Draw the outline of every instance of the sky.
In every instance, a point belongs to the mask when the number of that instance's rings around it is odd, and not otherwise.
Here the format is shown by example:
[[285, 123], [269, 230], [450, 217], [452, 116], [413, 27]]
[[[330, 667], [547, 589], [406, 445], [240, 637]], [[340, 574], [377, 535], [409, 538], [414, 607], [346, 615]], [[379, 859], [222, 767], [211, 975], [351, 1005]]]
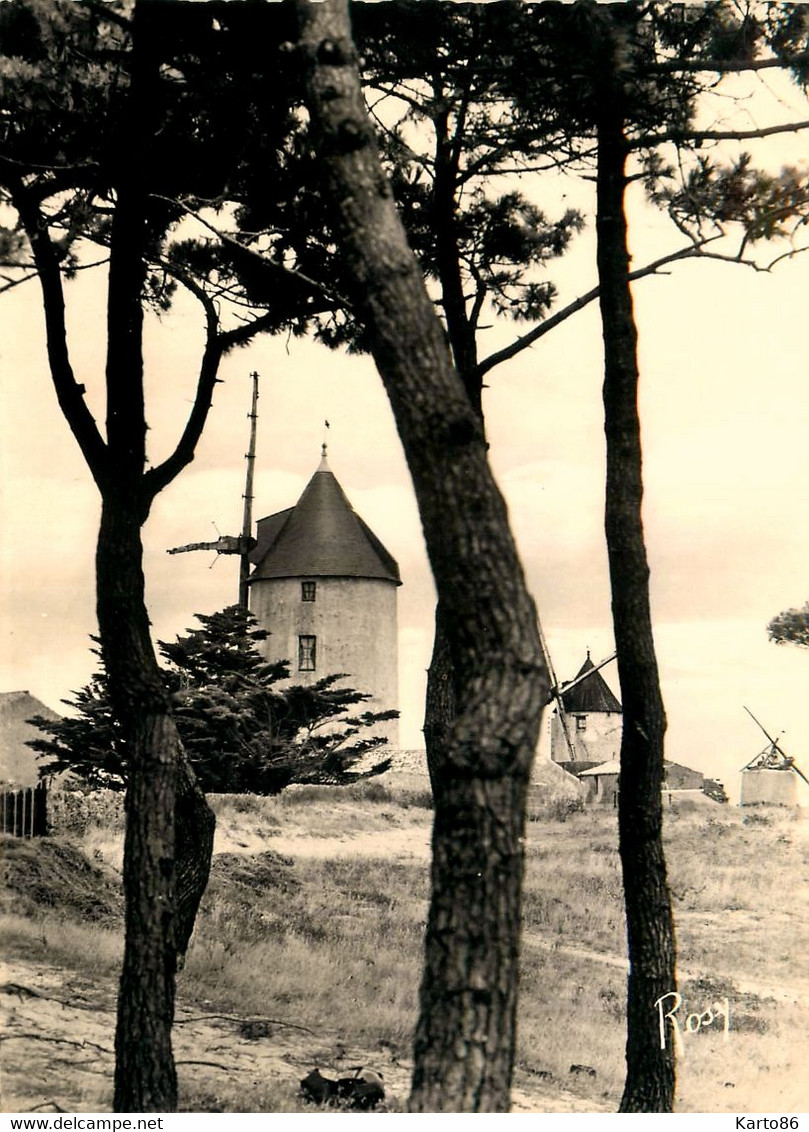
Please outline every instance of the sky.
[[[768, 643], [765, 626], [774, 614], [809, 599], [809, 523], [807, 517], [809, 394], [809, 256], [797, 256], [768, 274], [728, 264], [683, 262], [633, 288], [640, 337], [641, 409], [645, 483], [644, 524], [649, 554], [655, 638], [668, 721], [667, 757], [723, 779], [732, 799], [738, 799], [738, 770], [767, 743], [743, 708], [748, 707], [809, 773], [809, 652]], [[420, 748], [425, 679], [431, 648], [434, 593], [408, 472], [383, 388], [370, 359], [345, 356], [304, 340], [263, 339], [225, 360], [209, 423], [193, 464], [158, 498], [144, 533], [147, 601], [156, 638], [168, 640], [193, 625], [193, 614], [211, 612], [237, 600], [238, 560], [205, 552], [168, 556], [168, 548], [240, 531], [252, 370], [261, 374], [254, 519], [293, 505], [319, 464], [321, 443], [328, 438], [329, 464], [355, 508], [399, 562], [404, 584], [399, 591], [401, 745]], [[603, 530], [604, 448], [601, 390], [603, 367], [598, 310], [594, 304], [489, 376], [485, 404], [491, 458], [559, 679], [572, 679], [590, 649], [594, 662], [612, 653], [609, 587]], [[99, 506], [96, 490], [57, 407], [47, 369], [42, 314], [35, 282], [0, 295], [0, 428], [2, 488], [0, 692], [26, 689], [52, 707], [86, 682], [95, 667], [88, 636], [95, 631], [93, 563]], [[202, 329], [197, 311], [181, 303], [161, 322], [148, 325], [146, 352], [150, 457], [155, 464], [169, 451], [192, 397]], [[97, 272], [84, 274], [68, 288], [68, 315], [74, 367], [100, 422], [103, 418], [104, 278]], [[636, 185], [629, 200], [634, 267], [676, 246], [670, 221], [646, 206]], [[563, 305], [595, 284], [593, 225], [591, 215], [572, 252], [550, 270]], [[591, 202], [591, 186], [569, 178], [544, 179], [534, 190], [550, 211]], [[805, 137], [768, 139], [753, 152], [773, 166], [806, 159]], [[504, 323], [489, 330], [483, 355], [508, 342], [516, 329]], [[779, 88], [775, 104], [788, 116], [803, 100]], [[770, 110], [748, 102], [744, 113], [759, 120]], [[614, 662], [602, 674], [619, 691]], [[547, 753], [547, 712], [539, 752]]]

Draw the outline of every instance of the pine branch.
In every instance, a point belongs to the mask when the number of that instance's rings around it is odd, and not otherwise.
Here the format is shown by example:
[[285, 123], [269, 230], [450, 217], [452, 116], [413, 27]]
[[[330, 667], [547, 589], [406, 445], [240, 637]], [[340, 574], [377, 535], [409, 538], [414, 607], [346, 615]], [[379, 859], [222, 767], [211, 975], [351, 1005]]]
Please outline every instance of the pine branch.
[[746, 130], [728, 130], [684, 131], [672, 130], [662, 134], [646, 135], [629, 142], [629, 149], [634, 150], [653, 147], [665, 142], [694, 142], [732, 140], [739, 141], [764, 138], [785, 133], [797, 133], [809, 129], [809, 119], [801, 121]]
[[809, 52], [803, 51], [789, 58], [768, 57], [764, 59], [738, 59], [724, 60], [706, 59], [674, 60], [650, 64], [642, 69], [642, 75], [651, 77], [684, 73], [696, 73], [737, 74], [775, 69], [786, 69], [806, 65], [809, 61]]
[[162, 200], [180, 209], [217, 237], [225, 247], [229, 247], [240, 255], [247, 255], [252, 257], [269, 271], [276, 273], [281, 278], [294, 279], [297, 283], [302, 283], [334, 304], [350, 309], [351, 304], [347, 298], [332, 290], [298, 270], [272, 261], [218, 228], [199, 213], [178, 199], [152, 194], [154, 199]]
[[0, 287], [0, 294], [5, 293], [25, 283], [37, 278], [38, 272], [35, 270], [16, 279], [12, 279], [7, 276], [3, 276], [4, 282]]
[[85, 388], [75, 380], [68, 347], [64, 292], [58, 255], [48, 232], [47, 221], [36, 201], [32, 200], [20, 178], [6, 167], [4, 158], [0, 163], [4, 170], [12, 201], [30, 243], [42, 294], [46, 328], [46, 341], [50, 372], [58, 402], [95, 481], [101, 491], [109, 466], [108, 450], [84, 398]]
[[172, 454], [157, 467], [146, 472], [143, 478], [144, 488], [150, 501], [193, 460], [195, 451], [209, 414], [223, 349], [219, 327], [219, 320], [215, 305], [208, 295], [195, 281], [172, 268], [173, 275], [198, 299], [204, 310], [206, 322], [206, 340], [201, 361], [194, 400], [185, 428]]
[[[599, 298], [601, 288], [595, 287], [538, 325], [527, 334], [520, 337], [508, 346], [494, 353], [480, 363], [477, 368], [477, 376], [482, 377], [496, 366], [516, 356], [573, 315], [577, 313]], [[710, 241], [722, 237], [713, 235], [698, 245], [693, 244], [663, 257], [644, 267], [630, 273], [630, 281], [635, 281], [659, 273], [661, 268], [671, 263], [704, 254], [700, 249]]]

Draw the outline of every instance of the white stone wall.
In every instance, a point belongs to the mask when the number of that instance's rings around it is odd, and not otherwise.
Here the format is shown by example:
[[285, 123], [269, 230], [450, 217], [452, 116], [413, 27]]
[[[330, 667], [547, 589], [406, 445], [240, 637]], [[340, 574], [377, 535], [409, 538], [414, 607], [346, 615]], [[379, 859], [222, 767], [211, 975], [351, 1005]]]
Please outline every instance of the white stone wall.
[[[330, 578], [313, 578], [316, 583], [316, 600], [310, 603], [302, 601], [301, 578], [261, 579], [251, 585], [251, 610], [263, 628], [269, 630], [271, 636], [259, 647], [268, 660], [286, 660], [290, 661], [291, 683], [308, 684], [333, 673], [347, 673], [347, 685], [372, 694], [372, 700], [365, 705], [367, 710], [381, 711], [398, 708], [397, 588], [394, 583], [380, 579]], [[317, 637], [315, 671], [298, 670], [298, 635], [308, 635]], [[398, 721], [394, 720], [377, 728], [393, 747], [398, 747]]]
[[792, 770], [765, 769], [744, 770], [741, 775], [741, 795], [740, 802], [741, 806], [764, 803], [793, 806], [798, 804], [797, 777]]
[[[568, 730], [574, 745], [576, 761], [605, 762], [619, 758], [622, 727], [622, 714], [617, 712], [610, 713], [590, 712], [583, 715], [585, 725], [582, 731], [577, 726], [577, 716], [573, 713], [567, 714]], [[557, 710], [551, 717], [550, 733], [551, 739], [551, 759], [556, 762], [568, 762], [571, 758]]]

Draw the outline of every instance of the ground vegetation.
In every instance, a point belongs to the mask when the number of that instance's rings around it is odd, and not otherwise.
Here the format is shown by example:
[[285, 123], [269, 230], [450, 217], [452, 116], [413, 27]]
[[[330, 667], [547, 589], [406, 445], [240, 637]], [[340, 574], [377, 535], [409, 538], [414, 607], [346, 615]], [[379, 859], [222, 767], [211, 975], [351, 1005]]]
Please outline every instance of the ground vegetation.
[[[430, 811], [396, 786], [379, 781], [339, 788], [300, 787], [272, 797], [212, 798], [219, 829], [210, 884], [178, 989], [177, 1058], [183, 1111], [266, 1112], [307, 1111], [297, 1095], [298, 1080], [317, 1063], [328, 1076], [361, 1062], [383, 1071], [391, 1112], [407, 1106], [423, 928], [428, 908]], [[708, 1028], [688, 1036], [679, 1067], [675, 1106], [679, 1112], [805, 1111], [802, 984], [793, 951], [809, 910], [797, 884], [785, 906], [782, 885], [760, 886], [760, 860], [784, 877], [798, 877], [807, 862], [806, 823], [781, 808], [760, 807], [753, 813], [706, 803], [667, 807], [663, 829], [678, 927], [682, 995], [687, 1011], [730, 998], [730, 1034]], [[76, 837], [4, 841], [2, 941], [8, 972], [1, 1003], [14, 1011], [4, 1023], [4, 1091], [20, 1107], [99, 1113], [112, 1107], [110, 1072], [116, 974], [120, 959], [122, 829], [104, 825]], [[621, 872], [613, 813], [590, 809], [559, 821], [540, 810], [529, 809], [518, 1037], [513, 1094], [514, 1112], [615, 1111], [623, 1088], [625, 937]], [[574, 1064], [596, 1071], [570, 1073]]]

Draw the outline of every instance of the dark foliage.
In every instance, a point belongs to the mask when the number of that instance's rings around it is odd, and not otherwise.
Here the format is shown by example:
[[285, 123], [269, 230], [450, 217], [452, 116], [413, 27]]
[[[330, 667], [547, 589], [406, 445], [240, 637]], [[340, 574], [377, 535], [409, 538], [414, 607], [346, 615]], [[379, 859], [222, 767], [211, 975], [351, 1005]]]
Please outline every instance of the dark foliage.
[[[342, 675], [329, 675], [310, 685], [288, 685], [288, 662], [267, 663], [257, 649], [267, 632], [257, 628], [255, 618], [237, 605], [211, 615], [196, 615], [203, 628], [191, 630], [171, 644], [159, 643], [167, 666], [164, 671], [180, 736], [201, 786], [207, 792], [276, 794], [292, 783], [339, 784], [380, 773], [390, 765], [385, 759], [360, 772], [355, 766], [363, 756], [385, 744], [385, 739], [369, 733], [374, 724], [395, 717], [395, 712], [376, 713], [361, 710], [369, 695], [341, 685]], [[29, 743], [43, 756], [42, 775], [71, 770], [89, 783], [121, 789], [127, 778], [128, 754], [123, 732], [110, 704], [107, 675], [103, 669], [66, 703], [77, 715], [50, 722], [38, 716], [32, 721], [48, 736]]]
[[768, 638], [778, 644], [792, 644], [809, 649], [809, 601], [800, 608], [791, 608], [780, 613], [767, 624]]

